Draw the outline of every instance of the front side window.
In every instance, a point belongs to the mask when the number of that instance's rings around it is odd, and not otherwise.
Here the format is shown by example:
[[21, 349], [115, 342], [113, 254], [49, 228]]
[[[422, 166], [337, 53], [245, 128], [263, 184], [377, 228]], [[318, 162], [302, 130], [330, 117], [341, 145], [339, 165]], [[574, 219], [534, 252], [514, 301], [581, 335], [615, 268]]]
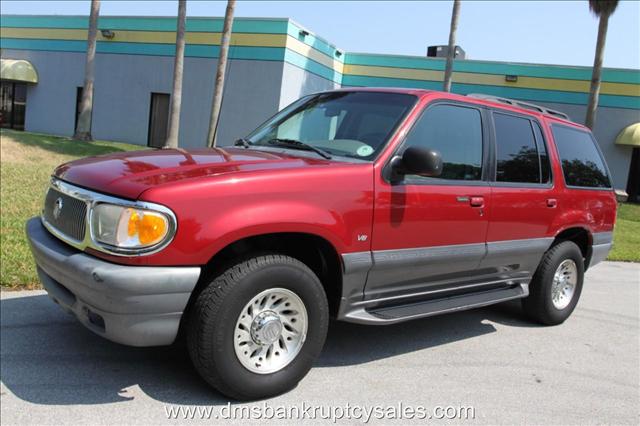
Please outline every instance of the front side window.
[[541, 166], [531, 121], [524, 118], [494, 112], [493, 116], [495, 129], [497, 150], [496, 181], [501, 182], [524, 183], [541, 183]]
[[595, 141], [590, 133], [578, 129], [557, 125], [552, 125], [552, 132], [561, 162], [565, 183], [569, 186], [599, 188], [612, 188], [608, 175], [605, 164], [595, 144]]
[[481, 112], [474, 108], [442, 104], [429, 107], [417, 121], [407, 136], [404, 147], [417, 146], [440, 152], [443, 163], [443, 169], [439, 179], [464, 180], [472, 181], [481, 179], [482, 169], [483, 149]]
[[355, 92], [330, 92], [306, 97], [286, 108], [250, 135], [247, 139], [250, 144], [261, 146], [269, 146], [282, 141], [297, 141], [312, 145], [332, 155], [349, 157], [371, 161], [384, 146], [402, 120], [414, 105], [417, 99], [414, 95], [398, 93], [368, 92]]

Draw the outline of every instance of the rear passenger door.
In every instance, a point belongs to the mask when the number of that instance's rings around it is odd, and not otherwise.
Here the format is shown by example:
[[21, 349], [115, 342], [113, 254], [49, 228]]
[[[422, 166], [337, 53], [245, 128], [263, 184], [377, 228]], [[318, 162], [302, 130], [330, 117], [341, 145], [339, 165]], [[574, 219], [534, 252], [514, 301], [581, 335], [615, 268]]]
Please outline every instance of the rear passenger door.
[[524, 115], [494, 110], [491, 114], [494, 170], [490, 219], [487, 235], [487, 254], [479, 267], [487, 273], [504, 278], [526, 279], [533, 275], [542, 256], [553, 240], [551, 233], [551, 225], [557, 213], [557, 200], [553, 193], [554, 184], [547, 146], [542, 128], [537, 119]]

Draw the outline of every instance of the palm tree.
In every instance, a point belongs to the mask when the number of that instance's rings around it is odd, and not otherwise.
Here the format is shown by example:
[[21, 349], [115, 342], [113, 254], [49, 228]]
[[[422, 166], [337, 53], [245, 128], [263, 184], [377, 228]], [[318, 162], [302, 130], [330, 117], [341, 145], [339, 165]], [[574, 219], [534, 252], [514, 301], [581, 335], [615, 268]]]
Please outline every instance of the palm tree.
[[178, 0], [178, 16], [174, 65], [173, 87], [170, 102], [169, 121], [166, 141], [163, 148], [178, 148], [178, 143], [180, 116], [182, 93], [183, 70], [185, 42], [186, 6], [186, 0]]
[[454, 0], [453, 5], [451, 20], [447, 55], [443, 88], [444, 92], [450, 92], [451, 90], [453, 67], [453, 61], [455, 56], [456, 44], [456, 35], [460, 10], [460, 0]]
[[98, 21], [100, 6], [100, 0], [91, 0], [88, 34], [88, 39], [85, 70], [84, 84], [81, 97], [79, 117], [78, 118], [74, 135], [75, 139], [88, 141], [92, 140], [91, 129], [93, 102], [95, 63]]
[[222, 101], [229, 48], [231, 36], [235, 4], [236, 0], [228, 0], [225, 15], [219, 55], [217, 66], [213, 99], [212, 101], [211, 114], [207, 139], [207, 145], [212, 148], [216, 143], [216, 136]]
[[589, 97], [585, 121], [585, 125], [591, 129], [594, 127], [599, 96], [603, 61], [609, 17], [613, 14], [618, 4], [618, 0], [589, 0], [589, 8], [599, 19], [598, 33], [596, 47]]

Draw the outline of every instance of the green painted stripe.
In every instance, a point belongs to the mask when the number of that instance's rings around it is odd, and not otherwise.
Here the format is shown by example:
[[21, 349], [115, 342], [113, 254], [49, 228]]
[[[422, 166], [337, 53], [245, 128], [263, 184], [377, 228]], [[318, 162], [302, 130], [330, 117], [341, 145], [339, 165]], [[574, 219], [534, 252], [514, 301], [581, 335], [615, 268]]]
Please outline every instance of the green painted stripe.
[[303, 37], [299, 34], [302, 29], [293, 22], [289, 22], [288, 30], [288, 34], [292, 37], [302, 42], [303, 43], [312, 47], [316, 50], [324, 54], [330, 58], [338, 60], [340, 62], [344, 62], [344, 54], [340, 56], [335, 55], [337, 48], [326, 41], [318, 37], [311, 33]]
[[[547, 65], [527, 64], [506, 63], [482, 61], [456, 60], [454, 64], [454, 71], [504, 75], [511, 74], [535, 77], [581, 80], [591, 80], [591, 67], [568, 67]], [[388, 55], [375, 55], [346, 53], [344, 64], [382, 66], [400, 68], [422, 69], [443, 71], [445, 67], [445, 60], [432, 58]], [[603, 81], [640, 84], [640, 70], [609, 69], [605, 68], [603, 72]]]
[[[331, 81], [340, 83], [342, 75], [325, 66], [285, 48], [264, 47], [230, 46], [229, 57], [235, 59], [277, 61], [285, 61], [306, 71]], [[86, 49], [86, 41], [80, 41], [22, 39], [0, 39], [1, 47], [7, 49], [35, 50], [44, 51], [58, 51], [84, 53]], [[175, 44], [156, 44], [109, 42], [97, 42], [97, 53], [163, 56], [174, 56]], [[213, 45], [186, 45], [185, 50], [185, 57], [217, 58], [219, 54], [219, 46]]]
[[[586, 105], [588, 100], [588, 94], [579, 93], [506, 87], [453, 83], [453, 92], [461, 94], [482, 93], [509, 98], [533, 101]], [[375, 77], [344, 75], [342, 81], [343, 86], [402, 87], [435, 90], [442, 90], [442, 82]], [[605, 107], [612, 107], [634, 109], [640, 110], [640, 98], [628, 96], [606, 95], [599, 95], [599, 105]]]
[[[87, 45], [85, 41], [20, 39], [0, 39], [1, 48], [10, 49], [79, 52], [84, 54]], [[158, 44], [111, 42], [97, 42], [97, 53], [107, 53], [141, 55], [174, 56], [175, 44]], [[236, 59], [283, 61], [285, 54], [285, 48], [271, 47], [231, 46], [229, 52], [229, 58]], [[219, 54], [219, 45], [186, 45], [185, 50], [185, 56], [190, 57], [217, 58]]]
[[[88, 17], [78, 16], [25, 16], [10, 15], [0, 17], [0, 26], [4, 27], [27, 28], [50, 28], [83, 29], [88, 28]], [[99, 18], [99, 27], [114, 30], [176, 31], [177, 25], [176, 18], [168, 17], [147, 18], [141, 17], [113, 17], [105, 16]], [[253, 33], [287, 34], [288, 28], [288, 19], [267, 19], [263, 20], [237, 18], [234, 22], [232, 32]], [[223, 18], [207, 18], [189, 17], [186, 23], [186, 31], [221, 32], [223, 28]]]
[[300, 54], [289, 49], [286, 49], [284, 60], [287, 62], [314, 74], [318, 75], [326, 79], [340, 84], [342, 80], [342, 74], [326, 66], [301, 55]]

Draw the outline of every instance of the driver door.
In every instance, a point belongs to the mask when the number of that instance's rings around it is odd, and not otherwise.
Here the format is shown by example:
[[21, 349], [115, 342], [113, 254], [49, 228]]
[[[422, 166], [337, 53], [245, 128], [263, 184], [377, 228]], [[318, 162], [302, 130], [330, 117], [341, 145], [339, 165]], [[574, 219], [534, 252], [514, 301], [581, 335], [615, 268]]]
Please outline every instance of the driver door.
[[438, 178], [431, 178], [407, 175], [400, 182], [390, 182], [381, 175], [376, 181], [372, 247], [374, 263], [368, 277], [365, 292], [365, 299], [400, 299], [411, 296], [441, 295], [463, 284], [467, 285], [477, 272], [478, 266], [486, 252], [486, 242], [492, 190], [486, 181], [487, 173], [488, 142], [483, 110], [473, 105], [454, 103], [436, 103], [427, 106], [411, 128], [396, 155], [400, 155], [408, 146], [419, 146], [439, 151], [443, 161], [443, 172]]

